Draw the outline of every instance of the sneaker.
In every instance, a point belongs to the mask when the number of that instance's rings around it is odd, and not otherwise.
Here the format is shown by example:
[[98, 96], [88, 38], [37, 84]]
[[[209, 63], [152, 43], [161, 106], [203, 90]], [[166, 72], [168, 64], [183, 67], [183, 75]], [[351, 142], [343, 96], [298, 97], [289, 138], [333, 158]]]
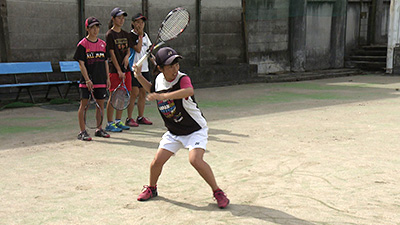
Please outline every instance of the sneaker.
[[110, 136], [110, 135], [102, 129], [98, 129], [95, 133], [95, 136], [107, 138], [111, 137]]
[[127, 118], [125, 124], [131, 127], [138, 127], [139, 125], [135, 120], [131, 118]]
[[125, 125], [122, 121], [120, 121], [114, 125], [118, 126], [117, 127], [123, 130], [129, 130], [130, 128], [130, 127]]
[[229, 200], [226, 196], [226, 195], [222, 190], [218, 189], [218, 190], [214, 192], [214, 198], [217, 202], [219, 208], [224, 208], [228, 205], [230, 201]]
[[115, 132], [122, 132], [122, 129], [118, 128], [115, 124], [116, 123], [110, 123], [112, 124], [108, 124], [105, 129], [106, 131]]
[[143, 185], [143, 190], [141, 194], [138, 196], [137, 200], [140, 201], [145, 201], [150, 199], [151, 198], [158, 196], [157, 189], [157, 187], [151, 188], [150, 186], [146, 185], [144, 187]]
[[77, 137], [77, 139], [85, 141], [91, 141], [92, 139], [89, 134], [88, 134], [86, 130], [85, 130], [81, 132], [80, 132]]
[[151, 121], [144, 117], [141, 117], [139, 120], [139, 116], [136, 121], [138, 124], [151, 125], [153, 124]]

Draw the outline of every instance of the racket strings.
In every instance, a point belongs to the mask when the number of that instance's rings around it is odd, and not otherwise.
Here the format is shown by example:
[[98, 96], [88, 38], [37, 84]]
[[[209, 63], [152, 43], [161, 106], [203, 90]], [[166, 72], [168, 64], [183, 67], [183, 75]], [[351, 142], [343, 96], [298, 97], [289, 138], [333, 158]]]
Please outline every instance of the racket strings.
[[176, 37], [184, 30], [189, 22], [189, 15], [188, 11], [184, 10], [178, 10], [176, 11], [175, 11], [165, 20], [162, 28], [159, 35], [160, 36], [160, 40], [165, 41], [167, 41]]
[[121, 110], [125, 109], [128, 105], [129, 103], [129, 95], [127, 95], [126, 91], [122, 90], [124, 89], [120, 89], [116, 91], [115, 91], [112, 98], [112, 104], [114, 107], [115, 108]]

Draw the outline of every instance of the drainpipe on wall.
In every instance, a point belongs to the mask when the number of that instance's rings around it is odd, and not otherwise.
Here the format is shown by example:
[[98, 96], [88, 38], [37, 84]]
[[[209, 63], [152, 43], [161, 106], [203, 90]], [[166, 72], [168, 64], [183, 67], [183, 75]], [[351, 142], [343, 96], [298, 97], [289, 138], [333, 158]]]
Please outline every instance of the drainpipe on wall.
[[3, 62], [8, 62], [10, 58], [10, 47], [8, 26], [7, 11], [7, 1], [5, 0], [0, 0], [0, 55], [0, 61]]
[[390, 7], [388, 37], [387, 58], [386, 73], [391, 74], [393, 73], [394, 51], [395, 47], [399, 44], [399, 36], [400, 4], [400, 0], [391, 0]]

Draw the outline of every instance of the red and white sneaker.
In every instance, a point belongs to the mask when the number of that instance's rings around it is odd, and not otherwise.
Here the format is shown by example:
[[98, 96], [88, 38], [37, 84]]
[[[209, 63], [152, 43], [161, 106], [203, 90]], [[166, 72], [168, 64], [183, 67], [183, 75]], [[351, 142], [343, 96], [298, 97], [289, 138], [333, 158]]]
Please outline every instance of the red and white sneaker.
[[132, 127], [138, 127], [139, 125], [135, 120], [131, 118], [127, 118], [125, 124], [126, 125]]
[[145, 201], [150, 199], [151, 198], [158, 196], [157, 189], [156, 185], [155, 187], [151, 187], [147, 185], [145, 185], [144, 187], [143, 185], [143, 189], [142, 193], [138, 196], [137, 200], [140, 201]]
[[217, 201], [218, 207], [222, 209], [228, 206], [229, 202], [230, 202], [228, 198], [227, 198], [225, 193], [220, 189], [219, 189], [215, 191], [214, 192], [214, 199]]
[[152, 125], [153, 123], [151, 121], [144, 117], [137, 117], [136, 122], [137, 124]]

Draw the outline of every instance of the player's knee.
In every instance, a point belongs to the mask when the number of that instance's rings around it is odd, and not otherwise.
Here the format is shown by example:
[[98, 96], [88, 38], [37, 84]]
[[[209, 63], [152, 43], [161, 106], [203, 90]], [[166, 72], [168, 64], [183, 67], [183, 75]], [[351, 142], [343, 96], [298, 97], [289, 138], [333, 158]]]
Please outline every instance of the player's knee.
[[203, 166], [204, 161], [200, 158], [195, 157], [191, 157], [190, 159], [189, 157], [189, 161], [191, 165], [195, 168], [197, 168], [201, 167], [202, 164]]

